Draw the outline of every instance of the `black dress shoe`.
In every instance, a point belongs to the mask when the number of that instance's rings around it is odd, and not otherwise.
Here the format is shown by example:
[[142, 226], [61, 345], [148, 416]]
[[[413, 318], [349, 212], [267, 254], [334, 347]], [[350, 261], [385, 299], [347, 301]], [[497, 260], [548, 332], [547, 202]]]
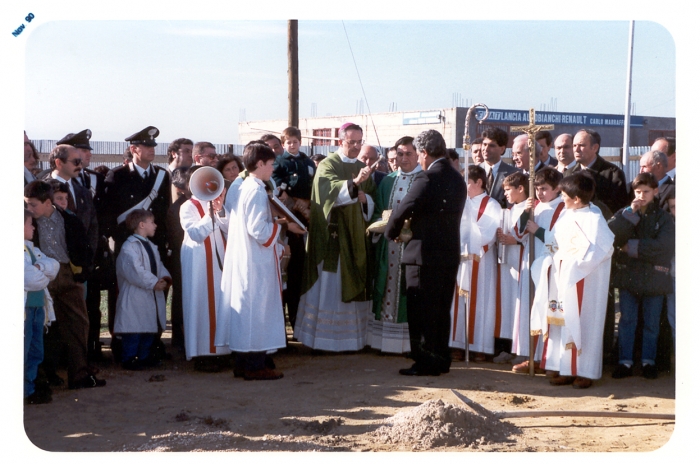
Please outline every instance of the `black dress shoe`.
[[439, 376], [441, 371], [423, 369], [415, 367], [415, 364], [413, 367], [398, 370], [400, 375], [413, 376]]

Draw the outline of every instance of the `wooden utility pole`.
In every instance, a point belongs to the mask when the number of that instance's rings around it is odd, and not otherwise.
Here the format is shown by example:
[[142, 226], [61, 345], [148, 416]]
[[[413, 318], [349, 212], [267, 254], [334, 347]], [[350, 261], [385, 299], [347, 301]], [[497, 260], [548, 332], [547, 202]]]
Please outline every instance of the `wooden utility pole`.
[[298, 20], [288, 20], [288, 97], [289, 101], [288, 112], [288, 125], [298, 127], [299, 119], [299, 91], [298, 68]]

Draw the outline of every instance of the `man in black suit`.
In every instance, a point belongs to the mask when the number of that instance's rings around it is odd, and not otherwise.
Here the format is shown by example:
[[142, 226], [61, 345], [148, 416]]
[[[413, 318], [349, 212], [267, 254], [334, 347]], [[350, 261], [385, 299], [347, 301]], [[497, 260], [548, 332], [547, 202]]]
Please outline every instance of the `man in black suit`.
[[78, 150], [71, 145], [59, 144], [52, 151], [49, 159], [51, 171], [41, 180], [55, 179], [68, 185], [70, 193], [68, 209], [74, 213], [81, 221], [88, 237], [88, 243], [94, 255], [98, 241], [98, 223], [96, 211], [90, 191], [73, 181], [81, 173], [82, 159]]
[[103, 212], [105, 216], [106, 234], [115, 240], [115, 254], [118, 255], [122, 245], [131, 234], [124, 224], [125, 212], [137, 206], [152, 211], [154, 215], [154, 221], [157, 226], [155, 234], [150, 240], [157, 245], [161, 260], [166, 261], [166, 226], [167, 212], [171, 203], [170, 177], [166, 169], [151, 164], [155, 158], [156, 138], [159, 134], [159, 130], [152, 125], [126, 138], [130, 144], [129, 148], [134, 160], [109, 172], [105, 181], [106, 187]]
[[73, 146], [79, 154], [82, 161], [80, 172], [72, 180], [73, 184], [87, 189], [90, 193], [96, 212], [98, 226], [95, 256], [93, 267], [101, 270], [91, 274], [87, 282], [87, 293], [86, 302], [90, 326], [88, 338], [88, 356], [91, 361], [98, 361], [102, 359], [100, 336], [101, 314], [100, 308], [101, 292], [104, 287], [115, 294], [110, 295], [109, 304], [116, 304], [116, 281], [111, 285], [101, 282], [100, 275], [106, 266], [112, 267], [113, 261], [109, 259], [103, 259], [110, 256], [108, 239], [101, 232], [100, 224], [103, 218], [101, 214], [101, 201], [104, 194], [105, 183], [105, 176], [88, 168], [92, 155], [90, 141], [92, 134], [90, 129], [86, 129], [77, 133], [69, 133], [56, 143]]
[[450, 164], [446, 157], [446, 144], [441, 134], [434, 130], [427, 130], [418, 135], [414, 142], [423, 171], [416, 175], [413, 185], [398, 207], [394, 209], [386, 227], [385, 236], [388, 240], [396, 239], [400, 234], [405, 220], [411, 220], [412, 238], [406, 243], [402, 258], [405, 271], [407, 302], [407, 315], [411, 348], [411, 357], [415, 362], [411, 368], [399, 370], [401, 375], [438, 375], [449, 372], [451, 358], [449, 346], [450, 309], [460, 258], [460, 221], [466, 199], [466, 185], [463, 178]]
[[573, 167], [576, 165], [576, 161], [573, 150], [573, 135], [566, 133], [562, 133], [554, 141], [555, 152], [558, 163], [556, 169], [564, 175], [564, 177], [571, 175]]
[[550, 166], [556, 168], [558, 163], [556, 159], [549, 155], [549, 152], [553, 144], [553, 139], [551, 133], [548, 131], [537, 131], [535, 139], [537, 144], [542, 148], [537, 154], [537, 161], [535, 167], [535, 172], [539, 171], [545, 167]]
[[508, 204], [506, 200], [503, 185], [503, 180], [509, 175], [519, 170], [516, 167], [503, 162], [501, 158], [505, 152], [508, 141], [508, 135], [504, 130], [495, 127], [491, 127], [482, 132], [482, 154], [484, 161], [480, 166], [487, 172], [487, 191], [490, 197], [495, 199], [500, 203], [502, 208], [506, 208]]
[[582, 129], [575, 134], [573, 143], [574, 153], [577, 164], [572, 168], [572, 172], [586, 171], [594, 178], [596, 185], [594, 200], [598, 200], [605, 204], [613, 213], [629, 205], [625, 176], [623, 171], [615, 165], [603, 159], [599, 154], [601, 142], [600, 136], [596, 131], [589, 129]]
[[[614, 164], [603, 159], [598, 153], [601, 145], [601, 137], [596, 131], [589, 129], [581, 129], [575, 135], [573, 140], [574, 156], [577, 162], [570, 172], [583, 172], [592, 176], [595, 181], [595, 193], [591, 202], [597, 205], [601, 210], [603, 216], [607, 219], [620, 209], [626, 207], [629, 203], [624, 172]], [[614, 346], [614, 329], [615, 321], [614, 290], [611, 284], [609, 291], [603, 339], [604, 346], [603, 350], [606, 364], [612, 362], [616, 352]], [[607, 207], [606, 211], [602, 206]]]

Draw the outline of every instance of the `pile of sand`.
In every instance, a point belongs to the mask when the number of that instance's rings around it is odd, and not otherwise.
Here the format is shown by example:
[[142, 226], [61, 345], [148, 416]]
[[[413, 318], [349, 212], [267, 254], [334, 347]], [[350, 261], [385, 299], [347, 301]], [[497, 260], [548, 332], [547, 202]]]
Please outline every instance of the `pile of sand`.
[[445, 403], [441, 400], [431, 400], [409, 410], [402, 411], [389, 418], [385, 419], [386, 424], [375, 431], [374, 435], [381, 441], [388, 444], [412, 444], [414, 449], [426, 449], [451, 446], [476, 448], [483, 445], [512, 441], [509, 436], [521, 433], [519, 429], [510, 423], [477, 415], [466, 409]]

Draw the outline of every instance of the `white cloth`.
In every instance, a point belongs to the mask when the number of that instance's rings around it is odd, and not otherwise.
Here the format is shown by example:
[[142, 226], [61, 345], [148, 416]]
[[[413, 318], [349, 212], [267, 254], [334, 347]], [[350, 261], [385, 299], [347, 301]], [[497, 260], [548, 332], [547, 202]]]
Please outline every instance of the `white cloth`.
[[[530, 330], [529, 324], [530, 318], [529, 284], [530, 280], [529, 259], [529, 235], [527, 231], [519, 229], [519, 220], [526, 207], [526, 202], [524, 201], [511, 207], [511, 225], [509, 233], [516, 238], [520, 245], [512, 245], [509, 257], [515, 271], [513, 284], [514, 284], [515, 303], [512, 332], [512, 352], [519, 356], [529, 356]], [[534, 359], [538, 359], [537, 351]]]
[[263, 182], [249, 175], [242, 183], [234, 215], [230, 220], [228, 248], [236, 251], [225, 257], [221, 286], [223, 293], [222, 303], [217, 311], [216, 346], [227, 346], [230, 350], [240, 352], [259, 352], [286, 347], [285, 319], [282, 304], [282, 289], [280, 261], [284, 248], [278, 241], [281, 227], [273, 222], [268, 199]]
[[323, 271], [323, 261], [318, 266], [319, 278], [308, 292], [301, 296], [294, 332], [295, 337], [298, 341], [311, 348], [329, 351], [356, 351], [362, 349], [366, 344], [367, 321], [374, 316], [371, 310], [372, 301], [359, 301], [346, 303], [342, 302], [340, 262], [336, 273]]
[[[50, 325], [50, 323], [56, 320], [53, 308], [53, 301], [48, 291], [47, 286], [56, 276], [60, 268], [58, 261], [43, 254], [40, 249], [35, 247], [31, 241], [25, 240], [24, 263], [24, 297], [25, 307], [28, 292], [39, 291], [43, 290], [44, 294], [45, 325]], [[34, 254], [36, 262], [33, 264], [29, 251]]]
[[[559, 371], [560, 375], [569, 375], [598, 379], [602, 374], [603, 332], [606, 310], [614, 236], [598, 208], [592, 205], [575, 210], [565, 210], [551, 232], [545, 234], [545, 250], [552, 258], [557, 291], [557, 303], [563, 313], [564, 325], [548, 333], [548, 344], [558, 344], [557, 356], [543, 358], [546, 369]], [[540, 310], [540, 317], [546, 320], [546, 316]]]
[[225, 256], [225, 232], [228, 228], [228, 216], [222, 217], [215, 213], [214, 228], [209, 213], [210, 204], [192, 196], [190, 200], [183, 203], [180, 209], [180, 220], [184, 233], [180, 256], [183, 279], [182, 290], [183, 317], [186, 359], [197, 356], [229, 354], [230, 350], [225, 347], [215, 347], [216, 311], [221, 304], [222, 295], [221, 290], [222, 267]]
[[[117, 258], [116, 268], [119, 293], [116, 306], [114, 329], [114, 333], [157, 333], [159, 328], [165, 331], [166, 325], [166, 302], [163, 290], [154, 291], [153, 288], [160, 278], [171, 276], [160, 259], [157, 246], [150, 241], [144, 242], [132, 234], [124, 243]], [[151, 273], [150, 263], [148, 254], [143, 245], [151, 247], [157, 264], [157, 276]]]
[[[500, 204], [485, 193], [467, 200], [460, 228], [462, 240], [462, 255], [468, 254], [472, 258], [460, 263], [460, 274], [465, 273], [464, 267], [471, 265], [470, 282], [458, 282], [458, 287], [468, 291], [468, 298], [463, 295], [464, 292], [456, 292], [451, 311], [452, 327], [449, 346], [464, 349], [466, 337], [466, 317], [469, 313], [470, 351], [493, 354], [495, 337], [494, 332], [496, 321], [496, 294], [497, 256], [496, 231], [500, 224], [502, 210]], [[465, 304], [469, 304], [469, 312], [465, 311]]]
[[[373, 318], [372, 301], [358, 301], [346, 303], [342, 302], [340, 260], [336, 273], [323, 271], [323, 260], [318, 266], [318, 278], [309, 291], [301, 296], [294, 331], [295, 338], [303, 344], [312, 348], [329, 351], [356, 351], [366, 347], [368, 319]], [[334, 207], [357, 202], [357, 198], [351, 200], [346, 184], [337, 197]], [[369, 221], [374, 211], [374, 203], [371, 197], [367, 195], [367, 210], [362, 209], [365, 221]], [[343, 163], [355, 163], [358, 159], [346, 157], [340, 148], [337, 152]]]

